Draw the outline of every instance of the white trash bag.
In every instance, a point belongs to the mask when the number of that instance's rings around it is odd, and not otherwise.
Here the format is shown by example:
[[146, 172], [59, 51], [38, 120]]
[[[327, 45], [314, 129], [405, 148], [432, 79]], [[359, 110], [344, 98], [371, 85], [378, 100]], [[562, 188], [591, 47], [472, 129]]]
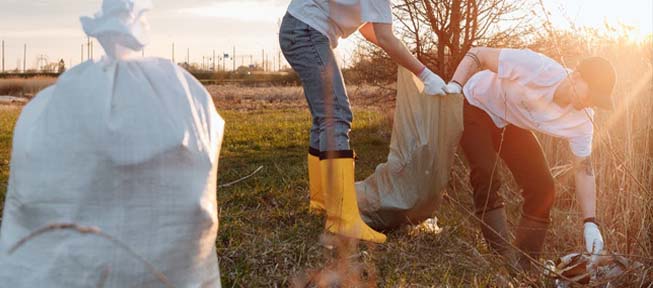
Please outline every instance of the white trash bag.
[[[81, 18], [87, 35], [98, 38], [108, 55], [101, 60], [82, 63], [63, 74], [54, 85], [39, 93], [24, 109], [15, 127], [9, 184], [0, 233], [0, 287], [220, 287], [220, 276], [215, 246], [218, 227], [216, 190], [218, 159], [223, 138], [224, 122], [216, 111], [211, 97], [202, 85], [186, 71], [165, 59], [133, 57], [134, 52], [143, 48], [146, 41], [147, 27], [142, 14], [151, 7], [147, 1], [129, 0], [105, 0], [101, 11], [93, 18]], [[33, 238], [10, 255], [7, 251], [21, 239], [52, 223], [73, 223], [86, 227], [95, 227], [120, 242], [124, 247], [93, 234], [81, 234], [74, 231], [58, 230]], [[155, 270], [165, 275], [165, 281], [156, 275]]]
[[463, 96], [459, 94], [431, 97], [423, 94], [423, 84], [414, 75], [404, 68], [399, 68], [397, 85], [397, 102], [389, 154], [387, 162], [379, 165], [374, 173], [363, 181], [356, 183], [359, 207], [363, 219], [371, 227], [377, 230], [389, 230], [398, 228], [403, 225], [417, 225], [428, 219], [433, 217], [441, 200], [442, 193], [449, 181], [455, 153], [463, 131]]

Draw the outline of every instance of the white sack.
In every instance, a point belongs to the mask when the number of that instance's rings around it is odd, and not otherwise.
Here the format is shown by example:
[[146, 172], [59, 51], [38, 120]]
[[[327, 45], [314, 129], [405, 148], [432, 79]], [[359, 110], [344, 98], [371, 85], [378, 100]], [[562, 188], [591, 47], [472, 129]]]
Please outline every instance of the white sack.
[[441, 200], [442, 192], [448, 184], [455, 153], [463, 131], [463, 95], [431, 96], [424, 95], [422, 82], [406, 69], [400, 67], [397, 84], [397, 101], [390, 147], [387, 163], [380, 164], [374, 173], [364, 181], [356, 183], [360, 211], [366, 223], [375, 229], [382, 230], [394, 229], [404, 224], [418, 224], [433, 216]]
[[220, 276], [215, 247], [218, 225], [216, 191], [218, 158], [223, 136], [224, 122], [217, 113], [210, 95], [194, 77], [168, 60], [152, 58], [133, 60], [116, 60], [109, 57], [97, 62], [89, 61], [77, 66], [62, 75], [55, 85], [38, 94], [24, 109], [15, 127], [9, 184], [0, 233], [0, 287], [97, 287], [102, 281], [103, 274], [108, 276], [102, 287], [165, 287], [145, 265], [126, 251], [100, 237], [65, 231], [56, 231], [31, 240], [14, 254], [6, 254], [12, 245], [35, 230], [52, 223], [69, 223], [97, 227], [133, 250], [166, 276], [175, 287], [220, 287]]

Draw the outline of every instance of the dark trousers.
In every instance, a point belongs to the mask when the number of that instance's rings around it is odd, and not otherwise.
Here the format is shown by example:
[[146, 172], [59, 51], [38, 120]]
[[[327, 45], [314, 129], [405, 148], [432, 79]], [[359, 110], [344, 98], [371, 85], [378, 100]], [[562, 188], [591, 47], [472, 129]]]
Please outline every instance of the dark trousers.
[[461, 145], [470, 165], [471, 173], [470, 178], [473, 189], [475, 210], [478, 215], [504, 206], [503, 198], [497, 193], [502, 183], [498, 171], [498, 156], [504, 161], [523, 190], [522, 194], [524, 198], [523, 209], [523, 215], [536, 220], [548, 222], [550, 210], [554, 201], [555, 191], [553, 179], [540, 144], [532, 132], [510, 125], [504, 128], [498, 128], [485, 111], [471, 105], [465, 101], [464, 108], [464, 132], [461, 141]]

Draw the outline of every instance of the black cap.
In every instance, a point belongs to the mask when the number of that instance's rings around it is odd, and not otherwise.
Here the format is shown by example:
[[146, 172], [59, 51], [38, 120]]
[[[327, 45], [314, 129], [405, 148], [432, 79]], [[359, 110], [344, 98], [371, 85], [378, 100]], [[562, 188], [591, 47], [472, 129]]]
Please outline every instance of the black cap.
[[612, 93], [616, 80], [616, 73], [612, 64], [604, 58], [600, 57], [590, 57], [581, 61], [581, 62], [575, 71], [579, 72], [584, 81], [589, 85], [589, 97], [592, 104], [594, 106], [608, 110], [614, 110], [614, 105]]

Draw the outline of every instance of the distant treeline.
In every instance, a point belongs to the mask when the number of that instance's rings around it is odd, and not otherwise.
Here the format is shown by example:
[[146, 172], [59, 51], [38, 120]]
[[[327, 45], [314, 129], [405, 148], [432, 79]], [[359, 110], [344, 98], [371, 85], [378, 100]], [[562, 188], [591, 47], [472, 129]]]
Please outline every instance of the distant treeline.
[[[246, 86], [301, 86], [301, 81], [295, 72], [290, 70], [279, 72], [258, 72], [244, 73], [239, 71], [235, 72], [215, 72], [211, 71], [189, 70], [190, 73], [205, 85], [213, 85], [234, 84]], [[18, 73], [14, 72], [8, 73], [0, 73], [0, 79], [13, 79], [50, 78], [58, 78], [61, 73], [35, 72], [28, 72], [24, 73]], [[346, 69], [343, 71], [347, 84], [363, 84], [371, 74], [366, 77], [359, 76], [367, 73], [360, 73], [359, 69]]]
[[30, 72], [22, 73], [10, 72], [12, 73], [6, 72], [8, 73], [0, 73], [0, 79], [19, 78], [27, 79], [29, 78], [46, 77], [57, 78], [60, 74], [61, 73], [40, 72]]

